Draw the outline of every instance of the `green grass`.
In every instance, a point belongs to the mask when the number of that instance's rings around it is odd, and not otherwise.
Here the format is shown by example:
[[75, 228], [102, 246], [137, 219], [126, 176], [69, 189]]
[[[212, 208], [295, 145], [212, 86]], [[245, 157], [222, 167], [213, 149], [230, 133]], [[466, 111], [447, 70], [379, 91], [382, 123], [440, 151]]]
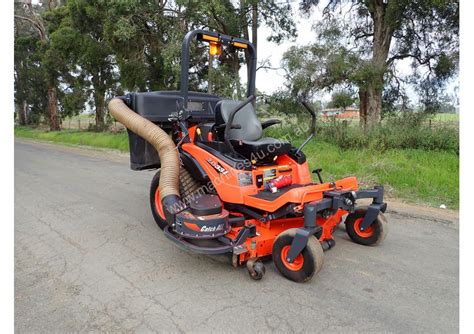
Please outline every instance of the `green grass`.
[[128, 137], [126, 132], [113, 133], [107, 132], [97, 132], [78, 130], [46, 131], [22, 127], [15, 127], [15, 136], [19, 137], [43, 140], [58, 143], [73, 145], [84, 145], [94, 147], [116, 149], [125, 152], [129, 151], [128, 144]]
[[347, 176], [356, 175], [362, 187], [370, 187], [376, 184], [382, 184], [390, 197], [400, 198], [411, 202], [422, 203], [437, 207], [443, 204], [452, 209], [459, 208], [459, 159], [456, 154], [447, 152], [429, 151], [414, 149], [391, 149], [382, 153], [367, 149], [357, 149], [343, 150], [332, 144], [313, 141], [305, 147], [304, 151], [307, 157], [311, 169], [322, 168], [324, 177], [328, 180], [335, 180]]
[[437, 113], [439, 114], [436, 114], [429, 118], [438, 121], [455, 122], [459, 122], [459, 114]]
[[[347, 176], [353, 175], [357, 176], [362, 187], [370, 187], [376, 184], [383, 184], [389, 196], [417, 203], [422, 203], [437, 207], [443, 204], [452, 209], [457, 209], [459, 205], [459, 156], [455, 153], [444, 151], [430, 151], [418, 149], [388, 149], [382, 152], [370, 148], [358, 149], [343, 149], [331, 143], [318, 141], [317, 137], [304, 148], [311, 170], [318, 168], [323, 168], [322, 175], [326, 181], [333, 180]], [[96, 132], [72, 130], [65, 130], [58, 132], [46, 132], [18, 126], [15, 130], [15, 136], [49, 141], [73, 145], [84, 145], [96, 147], [117, 149], [124, 152], [128, 152], [128, 138], [125, 132], [115, 134], [107, 132], [100, 133]], [[297, 147], [303, 139], [299, 138], [292, 143]]]
[[[318, 140], [333, 144], [343, 149], [353, 149], [357, 150], [363, 148], [372, 149], [381, 152], [391, 149], [417, 149], [429, 151], [444, 151], [459, 154], [459, 130], [457, 127], [447, 126], [447, 122], [441, 122], [437, 121], [437, 126], [431, 126], [425, 122], [412, 116], [413, 117], [395, 117], [385, 120], [378, 126], [366, 132], [360, 126], [349, 126], [340, 120], [336, 122], [317, 123], [316, 131]], [[269, 128], [266, 132], [269, 137], [280, 138], [288, 136], [292, 138], [298, 138], [303, 136], [303, 132], [307, 133], [309, 130], [308, 121], [301, 121], [292, 124], [286, 123], [280, 126]]]

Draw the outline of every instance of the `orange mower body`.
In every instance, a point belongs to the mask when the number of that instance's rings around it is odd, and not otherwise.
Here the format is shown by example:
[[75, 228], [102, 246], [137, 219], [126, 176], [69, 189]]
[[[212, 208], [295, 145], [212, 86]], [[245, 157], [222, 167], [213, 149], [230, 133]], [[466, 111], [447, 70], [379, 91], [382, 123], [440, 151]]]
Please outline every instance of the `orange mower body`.
[[[180, 91], [133, 93], [119, 98], [124, 104], [111, 110], [112, 114], [126, 113], [130, 110], [129, 116], [121, 118], [126, 126], [141, 134], [137, 119], [146, 119], [143, 128], [157, 126], [168, 134], [174, 143], [165, 147], [160, 138], [163, 132], [144, 138], [129, 129], [131, 166], [133, 170], [158, 169], [151, 183], [150, 200], [153, 217], [168, 238], [183, 249], [204, 254], [230, 254], [234, 266], [246, 265], [251, 277], [257, 281], [265, 275], [265, 267], [261, 260], [272, 257], [278, 271], [289, 279], [299, 282], [307, 281], [322, 268], [324, 252], [335, 245], [333, 231], [338, 224], [344, 222], [349, 236], [355, 242], [364, 245], [375, 245], [383, 240], [387, 231], [382, 186], [360, 190], [355, 176], [327, 182], [323, 181], [321, 169], [313, 170], [319, 181], [314, 183], [303, 148], [315, 135], [316, 114], [308, 102], [302, 102], [312, 119], [310, 135], [298, 149], [285, 139], [264, 137], [264, 129], [279, 123], [278, 119], [262, 122], [257, 118], [254, 107], [255, 94], [256, 55], [253, 45], [247, 40], [201, 30], [188, 32], [184, 40]], [[188, 90], [189, 46], [193, 40], [210, 43], [216, 56], [222, 56], [221, 49], [228, 48], [232, 51], [242, 50], [250, 55], [247, 97], [245, 101], [228, 100], [212, 94], [192, 92]], [[174, 184], [171, 174], [178, 175], [178, 171], [165, 165], [163, 152], [179, 156], [179, 185]], [[363, 207], [357, 206], [356, 201], [362, 198], [372, 199], [372, 203]]]

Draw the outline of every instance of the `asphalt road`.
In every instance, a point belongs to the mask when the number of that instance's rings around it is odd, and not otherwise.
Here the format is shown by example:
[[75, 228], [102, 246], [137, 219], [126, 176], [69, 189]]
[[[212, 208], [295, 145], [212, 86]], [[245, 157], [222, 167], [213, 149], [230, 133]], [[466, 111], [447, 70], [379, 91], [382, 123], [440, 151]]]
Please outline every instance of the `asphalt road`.
[[278, 273], [271, 262], [266, 263], [267, 273], [261, 282], [250, 280], [245, 268], [235, 269], [222, 258], [202, 256], [182, 251], [168, 241], [153, 221], [148, 202], [148, 190], [154, 172], [134, 172], [130, 170], [126, 156], [107, 152], [80, 149], [15, 140], [15, 332], [88, 332], [92, 331], [125, 332], [289, 332], [412, 332], [446, 333], [458, 332], [459, 264], [459, 230], [457, 221], [402, 211], [388, 213], [389, 232], [384, 244], [378, 247], [365, 247], [351, 243], [342, 228], [336, 232], [337, 247], [325, 253], [325, 263], [320, 273], [309, 283], [299, 284], [287, 280]]

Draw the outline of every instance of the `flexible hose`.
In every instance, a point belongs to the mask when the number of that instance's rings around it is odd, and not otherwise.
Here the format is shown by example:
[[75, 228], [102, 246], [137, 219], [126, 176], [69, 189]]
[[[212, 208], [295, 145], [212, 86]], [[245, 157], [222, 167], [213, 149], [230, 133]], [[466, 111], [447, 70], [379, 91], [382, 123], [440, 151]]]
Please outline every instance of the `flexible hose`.
[[150, 143], [157, 150], [161, 163], [161, 168], [159, 184], [160, 192], [160, 198], [162, 202], [165, 197], [172, 195], [179, 197], [179, 175], [180, 165], [179, 158], [176, 146], [168, 134], [155, 124], [139, 115], [132, 110], [119, 98], [114, 98], [109, 102], [108, 107], [110, 112], [113, 117], [127, 128]]

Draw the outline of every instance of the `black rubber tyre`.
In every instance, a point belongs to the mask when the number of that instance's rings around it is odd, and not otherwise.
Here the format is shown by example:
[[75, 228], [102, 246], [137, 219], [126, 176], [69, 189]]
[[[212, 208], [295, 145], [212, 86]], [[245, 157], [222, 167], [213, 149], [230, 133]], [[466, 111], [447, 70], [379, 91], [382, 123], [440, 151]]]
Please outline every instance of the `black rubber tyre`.
[[354, 213], [348, 215], [345, 221], [346, 231], [350, 238], [356, 243], [367, 246], [374, 246], [380, 244], [385, 238], [387, 234], [388, 230], [388, 224], [386, 218], [382, 212], [379, 213], [376, 219], [369, 227], [366, 231], [361, 231], [358, 227], [362, 221], [367, 211], [367, 206], [363, 206], [356, 209]]
[[[166, 220], [162, 218], [158, 211], [161, 209], [157, 207], [157, 201], [155, 201], [156, 196], [160, 197], [159, 196], [159, 191], [160, 169], [158, 169], [152, 180], [150, 188], [150, 204], [153, 217], [155, 221], [162, 230], [167, 226]], [[192, 177], [188, 171], [181, 167], [180, 172], [180, 183], [179, 185], [181, 198], [183, 199], [190, 195], [197, 190], [198, 190], [201, 185]]]
[[259, 260], [255, 260], [257, 261], [248, 261], [247, 264], [247, 268], [249, 272], [250, 277], [255, 280], [261, 280], [265, 274], [266, 270], [264, 264]]
[[309, 238], [306, 246], [297, 258], [291, 264], [286, 261], [286, 255], [296, 234], [297, 229], [293, 228], [279, 234], [273, 245], [272, 252], [273, 260], [276, 267], [281, 274], [292, 281], [299, 282], [305, 282], [311, 279], [314, 275], [320, 271], [324, 262], [324, 254], [322, 246], [316, 237], [312, 236]]

